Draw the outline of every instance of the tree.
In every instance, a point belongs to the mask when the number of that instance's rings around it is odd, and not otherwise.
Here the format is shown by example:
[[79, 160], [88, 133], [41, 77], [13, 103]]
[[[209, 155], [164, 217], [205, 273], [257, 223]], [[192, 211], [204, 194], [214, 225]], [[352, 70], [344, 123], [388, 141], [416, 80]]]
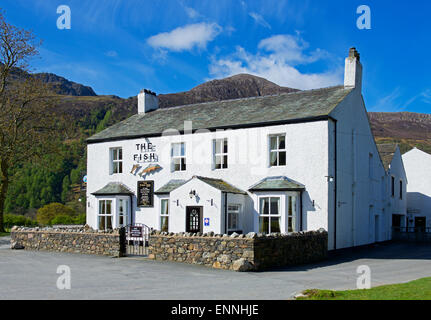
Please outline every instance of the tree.
[[75, 211], [68, 207], [62, 204], [58, 203], [51, 203], [39, 209], [37, 213], [36, 219], [39, 224], [44, 225], [51, 225], [56, 217], [63, 217], [63, 218], [57, 218], [57, 225], [60, 221], [60, 220], [64, 218], [64, 216], [70, 217], [70, 221], [66, 224], [71, 224], [76, 215]]
[[[37, 48], [40, 44], [31, 32], [16, 27], [7, 23], [0, 10], [0, 232], [4, 231], [3, 218], [6, 198], [10, 181], [11, 169], [19, 164], [29, 161], [37, 157], [55, 150], [57, 138], [64, 130], [64, 119], [59, 114], [55, 107], [55, 101], [49, 87], [27, 72], [29, 60], [38, 54]], [[45, 194], [51, 191], [45, 189]]]

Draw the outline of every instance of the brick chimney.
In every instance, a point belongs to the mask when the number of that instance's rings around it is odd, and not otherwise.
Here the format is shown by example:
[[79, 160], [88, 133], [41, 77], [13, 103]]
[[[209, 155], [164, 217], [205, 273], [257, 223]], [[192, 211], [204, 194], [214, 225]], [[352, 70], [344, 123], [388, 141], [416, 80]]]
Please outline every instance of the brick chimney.
[[362, 90], [362, 65], [360, 62], [360, 55], [358, 51], [354, 47], [349, 49], [349, 55], [345, 61], [345, 71], [344, 86], [347, 88], [355, 88], [360, 91]]
[[158, 109], [158, 99], [157, 94], [149, 90], [145, 89], [138, 94], [138, 114], [144, 114], [154, 110]]

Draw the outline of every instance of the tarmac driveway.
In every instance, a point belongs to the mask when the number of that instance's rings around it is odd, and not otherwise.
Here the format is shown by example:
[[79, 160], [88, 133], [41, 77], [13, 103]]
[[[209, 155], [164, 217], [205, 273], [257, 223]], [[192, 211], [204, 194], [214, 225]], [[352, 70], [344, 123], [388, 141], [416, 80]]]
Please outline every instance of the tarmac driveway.
[[[372, 248], [358, 249], [333, 256], [325, 262], [317, 264], [258, 273], [238, 273], [185, 264], [150, 261], [142, 258], [114, 258], [84, 255], [43, 252], [19, 251], [9, 250], [8, 238], [0, 238], [0, 299], [91, 299], [187, 299], [194, 300], [207, 299], [212, 300], [229, 299], [288, 299], [305, 289], [313, 288], [326, 289], [355, 289], [358, 275], [356, 271], [358, 266], [365, 265], [371, 267], [372, 286], [411, 281], [419, 278], [431, 276], [431, 245], [391, 244], [378, 245]], [[58, 290], [56, 284], [59, 276], [56, 272], [59, 265], [69, 266], [71, 271], [71, 290]]]

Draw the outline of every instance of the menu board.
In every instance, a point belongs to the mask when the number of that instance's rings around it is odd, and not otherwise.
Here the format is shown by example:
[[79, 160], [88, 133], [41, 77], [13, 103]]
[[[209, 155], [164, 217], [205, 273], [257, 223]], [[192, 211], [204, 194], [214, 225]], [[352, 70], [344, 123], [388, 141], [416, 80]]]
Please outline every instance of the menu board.
[[154, 181], [140, 181], [138, 182], [137, 193], [137, 203], [138, 207], [154, 207]]

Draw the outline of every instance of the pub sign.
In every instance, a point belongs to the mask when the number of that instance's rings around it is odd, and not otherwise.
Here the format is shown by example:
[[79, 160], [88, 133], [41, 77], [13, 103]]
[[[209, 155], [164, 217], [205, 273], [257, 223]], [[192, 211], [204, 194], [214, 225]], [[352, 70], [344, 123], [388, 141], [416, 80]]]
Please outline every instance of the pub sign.
[[154, 207], [154, 181], [140, 181], [138, 182], [137, 191], [137, 206], [146, 208], [150, 207]]

